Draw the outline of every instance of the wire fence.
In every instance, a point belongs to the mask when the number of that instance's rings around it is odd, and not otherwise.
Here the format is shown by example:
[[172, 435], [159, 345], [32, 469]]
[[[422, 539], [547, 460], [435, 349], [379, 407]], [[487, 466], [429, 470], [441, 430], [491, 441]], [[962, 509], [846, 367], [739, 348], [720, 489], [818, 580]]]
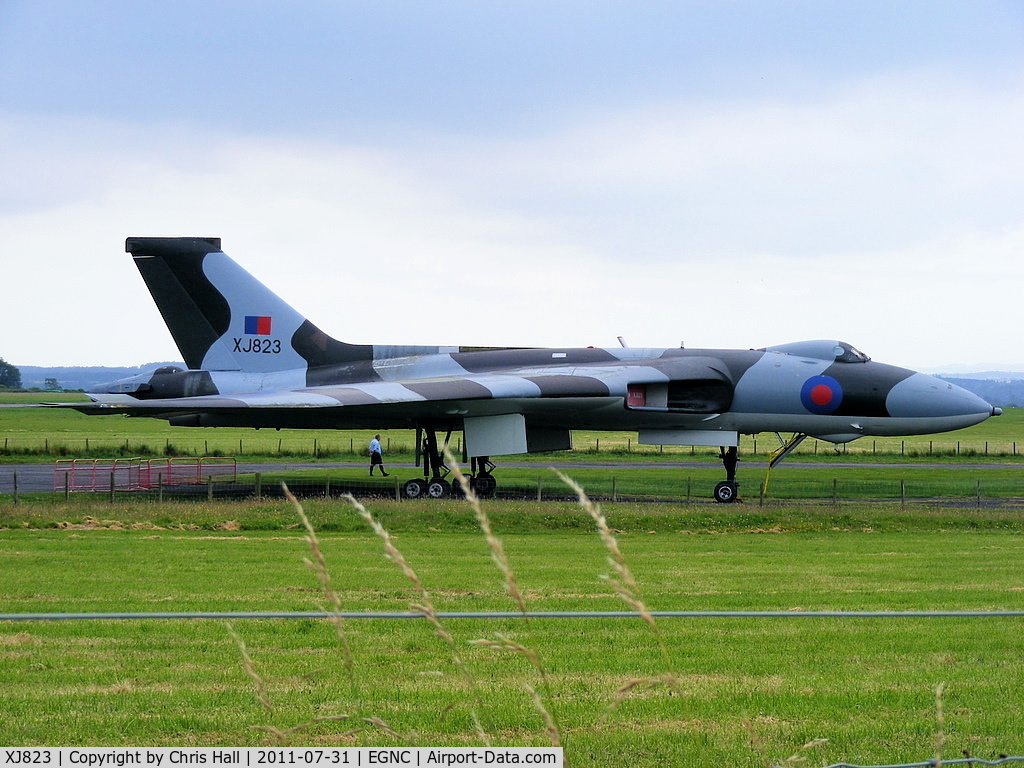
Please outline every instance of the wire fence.
[[[280, 472], [236, 473], [234, 459], [188, 460], [186, 472], [160, 473], [164, 462], [144, 461], [146, 482], [125, 482], [135, 477], [113, 462], [75, 464], [60, 462], [35, 471], [35, 484], [17, 471], [0, 474], [0, 495], [13, 495], [15, 503], [25, 493], [67, 499], [73, 495], [90, 494], [114, 500], [126, 496], [164, 500], [231, 500], [282, 496], [282, 482], [299, 498], [337, 498], [350, 493], [357, 498], [404, 500], [404, 484], [416, 475], [393, 470], [390, 477], [369, 478], [353, 469], [296, 473]], [[740, 484], [739, 502], [765, 506], [805, 502], [839, 505], [846, 503], [896, 503], [904, 506], [925, 504], [985, 508], [1024, 508], [1024, 467], [995, 470], [970, 466], [947, 472], [921, 472], [901, 478], [891, 467], [884, 478], [822, 467], [793, 476], [777, 471], [766, 489], [755, 475]], [[710, 503], [721, 473], [718, 469], [648, 472], [625, 464], [620, 470], [591, 470], [584, 481], [589, 496], [596, 501], [651, 503]], [[540, 466], [535, 475], [528, 470], [509, 470], [508, 477], [500, 475], [493, 498], [544, 502], [574, 501], [576, 496], [555, 474]], [[460, 496], [458, 483], [448, 483], [448, 495]], [[137, 462], [127, 461], [124, 468], [137, 468]], [[70, 467], [80, 467], [72, 479]]]

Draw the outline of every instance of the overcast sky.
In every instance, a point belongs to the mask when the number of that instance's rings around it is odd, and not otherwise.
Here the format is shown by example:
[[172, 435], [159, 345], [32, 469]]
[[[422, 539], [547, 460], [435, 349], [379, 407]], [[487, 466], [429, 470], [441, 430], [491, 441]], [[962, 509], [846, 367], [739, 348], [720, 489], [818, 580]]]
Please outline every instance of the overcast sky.
[[878, 360], [931, 371], [1024, 368], [1024, 8], [1017, 0], [833, 2], [399, 1], [343, 2], [0, 0], [0, 357], [17, 365], [127, 365], [181, 359], [123, 243], [127, 236], [220, 236], [226, 252], [331, 335], [356, 343], [615, 346], [619, 334], [632, 346], [755, 347], [812, 338], [843, 338]]

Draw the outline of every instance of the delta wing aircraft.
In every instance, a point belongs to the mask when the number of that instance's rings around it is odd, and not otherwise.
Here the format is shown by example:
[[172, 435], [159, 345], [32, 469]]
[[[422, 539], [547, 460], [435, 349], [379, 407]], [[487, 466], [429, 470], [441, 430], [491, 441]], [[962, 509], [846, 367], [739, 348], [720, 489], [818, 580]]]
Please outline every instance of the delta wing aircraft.
[[436, 435], [462, 430], [473, 486], [480, 496], [492, 495], [496, 486], [490, 457], [570, 448], [573, 429], [635, 431], [641, 444], [719, 446], [727, 476], [714, 490], [718, 502], [736, 500], [735, 468], [739, 436], [767, 431], [780, 434], [780, 447], [772, 466], [807, 436], [839, 444], [862, 437], [937, 433], [977, 424], [1000, 411], [970, 392], [924, 374], [874, 361], [847, 343], [825, 339], [747, 350], [664, 348], [484, 348], [362, 345], [340, 342], [324, 333], [223, 253], [219, 238], [130, 237], [126, 243], [188, 368], [168, 367], [93, 389], [90, 403], [71, 406], [87, 414], [123, 414], [164, 419], [176, 426], [344, 429], [415, 428], [423, 436], [424, 478], [405, 483], [405, 495], [442, 497], [451, 492]]

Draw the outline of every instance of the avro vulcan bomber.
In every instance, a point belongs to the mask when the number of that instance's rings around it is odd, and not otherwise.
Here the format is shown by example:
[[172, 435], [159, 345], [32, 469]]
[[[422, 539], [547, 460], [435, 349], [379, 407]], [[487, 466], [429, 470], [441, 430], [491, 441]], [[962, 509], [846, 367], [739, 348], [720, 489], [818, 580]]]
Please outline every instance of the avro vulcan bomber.
[[414, 428], [423, 434], [425, 477], [405, 483], [405, 495], [441, 497], [451, 493], [437, 435], [463, 431], [463, 454], [471, 460], [472, 483], [479, 495], [488, 497], [496, 488], [491, 457], [570, 448], [570, 430], [636, 431], [640, 444], [719, 446], [727, 474], [714, 493], [720, 503], [736, 500], [735, 461], [739, 435], [763, 432], [792, 433], [776, 461], [807, 436], [840, 444], [862, 437], [926, 434], [964, 428], [1000, 412], [968, 391], [922, 373], [873, 361], [848, 343], [829, 340], [800, 342], [749, 350], [662, 348], [476, 348], [349, 344], [328, 336], [227, 256], [218, 238], [131, 237], [125, 242], [188, 368], [168, 367], [96, 388], [89, 395], [93, 402], [71, 406], [90, 414], [123, 414], [164, 419], [176, 426], [337, 429]]

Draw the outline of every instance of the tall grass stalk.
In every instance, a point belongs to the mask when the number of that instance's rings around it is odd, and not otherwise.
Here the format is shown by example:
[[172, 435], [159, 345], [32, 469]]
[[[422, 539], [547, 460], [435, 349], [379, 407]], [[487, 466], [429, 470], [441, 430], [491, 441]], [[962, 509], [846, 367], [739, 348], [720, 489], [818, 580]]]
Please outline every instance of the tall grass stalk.
[[[245, 642], [235, 630], [230, 622], [225, 622], [226, 629], [238, 648], [242, 661], [242, 668], [253, 684], [259, 704], [273, 716], [275, 711], [267, 692], [266, 685], [256, 669], [255, 663], [249, 654]], [[283, 730], [273, 726], [254, 726], [254, 729], [268, 734], [274, 738], [279, 745], [287, 744], [290, 736], [321, 722], [338, 722], [348, 720], [349, 715], [330, 715], [317, 717], [313, 719]]]
[[[493, 532], [490, 521], [469, 481], [448, 446], [444, 447], [444, 454], [453, 474], [463, 490], [463, 494], [473, 510], [475, 518], [483, 533], [491, 554], [492, 559], [502, 575], [506, 590], [519, 609], [525, 622], [529, 622], [525, 601], [518, 587], [515, 576], [500, 540]], [[525, 657], [538, 672], [549, 700], [552, 699], [550, 685], [542, 664], [536, 654], [526, 647], [513, 641], [499, 633], [496, 640], [476, 640], [471, 642], [476, 645], [515, 652]], [[559, 730], [551, 714], [533, 688], [523, 683], [531, 701], [544, 720], [546, 733], [554, 746], [561, 746]]]
[[473, 510], [476, 519], [484, 535], [494, 562], [502, 574], [506, 589], [524, 617], [528, 622], [528, 614], [523, 597], [518, 587], [515, 577], [504, 551], [501, 541], [494, 535], [489, 519], [471, 485], [449, 448], [445, 445], [444, 452], [445, 456], [457, 481], [460, 485], [467, 501]]
[[[454, 639], [441, 622], [433, 605], [429, 594], [415, 572], [395, 545], [389, 533], [355, 497], [347, 493], [344, 497], [383, 542], [385, 557], [396, 565], [419, 593], [421, 603], [410, 603], [410, 609], [424, 616], [434, 629], [436, 635], [448, 645], [455, 665], [462, 675], [469, 693], [474, 697], [478, 708], [482, 702], [479, 691], [467, 665], [459, 653]], [[475, 706], [470, 713], [477, 735], [488, 747], [492, 741], [481, 726]]]
[[254, 662], [249, 654], [245, 643], [241, 637], [234, 629], [231, 623], [227, 621], [226, 629], [238, 648], [242, 661], [242, 668], [253, 684], [256, 692], [257, 699], [262, 707], [272, 714], [275, 712], [268, 695], [262, 678], [256, 670]]
[[[472, 645], [498, 650], [508, 651], [522, 656], [527, 659], [540, 675], [547, 696], [549, 700], [553, 699], [548, 679], [539, 658], [529, 648], [513, 641], [500, 633], [496, 633], [495, 640], [481, 639], [470, 641]], [[545, 733], [553, 746], [558, 747], [562, 746], [560, 732], [553, 714], [545, 705], [533, 687], [522, 681], [522, 685], [534, 707], [542, 717], [545, 727]]]
[[282, 483], [283, 492], [295, 510], [306, 532], [306, 537], [313, 559], [304, 558], [303, 562], [315, 573], [330, 607], [328, 613], [343, 651], [343, 660], [354, 701], [359, 702], [359, 696], [357, 680], [354, 670], [353, 656], [344, 629], [340, 597], [331, 585], [330, 575], [314, 529], [301, 504], [290, 491], [286, 484]]
[[802, 745], [798, 751], [786, 759], [783, 763], [782, 768], [791, 768], [806, 764], [809, 760], [801, 752], [821, 747], [828, 743], [828, 739], [822, 738], [816, 738]]
[[581, 507], [593, 519], [599, 535], [609, 554], [607, 560], [614, 574], [603, 576], [618, 597], [634, 610], [649, 627], [654, 635], [667, 670], [666, 674], [654, 677], [631, 679], [619, 689], [609, 711], [614, 711], [632, 690], [652, 688], [663, 684], [675, 690], [679, 689], [678, 680], [663, 637], [650, 611], [640, 597], [639, 589], [614, 536], [599, 505], [592, 501], [581, 486], [562, 472], [554, 470], [560, 479], [576, 493]]

